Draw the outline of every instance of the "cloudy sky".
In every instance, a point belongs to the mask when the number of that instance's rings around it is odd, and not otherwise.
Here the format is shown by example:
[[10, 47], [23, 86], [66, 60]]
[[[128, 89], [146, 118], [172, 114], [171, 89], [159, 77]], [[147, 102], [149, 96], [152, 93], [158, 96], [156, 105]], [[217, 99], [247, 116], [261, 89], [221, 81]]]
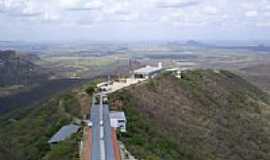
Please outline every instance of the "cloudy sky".
[[31, 41], [46, 40], [105, 40], [109, 41], [114, 40], [128, 41], [147, 40], [184, 40], [188, 39], [225, 40], [269, 40], [270, 32], [270, 0], [0, 0], [0, 40], [27, 40]]

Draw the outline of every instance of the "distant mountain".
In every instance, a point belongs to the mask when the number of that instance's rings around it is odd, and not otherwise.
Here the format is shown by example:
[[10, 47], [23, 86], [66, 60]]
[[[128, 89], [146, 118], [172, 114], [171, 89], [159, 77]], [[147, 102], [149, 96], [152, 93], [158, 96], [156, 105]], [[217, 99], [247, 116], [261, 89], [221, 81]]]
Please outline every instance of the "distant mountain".
[[169, 74], [165, 74], [155, 79], [136, 85], [113, 94], [109, 98], [114, 109], [119, 109], [124, 110], [128, 118], [127, 129], [127, 133], [119, 135], [121, 141], [125, 144], [127, 148], [137, 159], [174, 160], [249, 160], [261, 159], [264, 160], [270, 159], [270, 100], [269, 96], [240, 77], [227, 71], [196, 70], [184, 72], [182, 79], [177, 79]]
[[219, 46], [216, 48], [227, 49], [236, 49], [249, 50], [263, 52], [270, 52], [270, 47], [268, 46], [262, 45], [264, 44], [258, 44], [260, 45], [245, 46]]
[[198, 46], [203, 45], [203, 44], [197, 41], [193, 40], [190, 40], [186, 42], [186, 45], [191, 45]]
[[207, 47], [215, 47], [212, 45], [206, 44], [198, 41], [192, 40], [190, 40], [188, 41], [184, 44], [188, 46], [199, 47], [204, 47], [202, 48]]
[[253, 50], [258, 51], [269, 52], [270, 51], [270, 47], [268, 46], [263, 45], [265, 44], [260, 44], [258, 45], [253, 47], [249, 47]]
[[237, 44], [233, 45], [232, 44], [228, 45], [220, 44], [222, 43], [216, 44], [211, 44], [203, 43], [198, 41], [192, 40], [190, 40], [186, 42], [185, 41], [184, 45], [193, 47], [204, 48], [210, 48], [227, 49], [232, 49], [249, 50], [261, 52], [270, 52], [270, 47], [263, 44], [253, 45], [241, 45]]
[[39, 66], [34, 63], [36, 61], [40, 59], [35, 55], [19, 54], [12, 50], [1, 51], [0, 49], [0, 74], [1, 72], [0, 81], [0, 86], [19, 85], [30, 85], [39, 81], [47, 80], [47, 78], [49, 74], [46, 70]]

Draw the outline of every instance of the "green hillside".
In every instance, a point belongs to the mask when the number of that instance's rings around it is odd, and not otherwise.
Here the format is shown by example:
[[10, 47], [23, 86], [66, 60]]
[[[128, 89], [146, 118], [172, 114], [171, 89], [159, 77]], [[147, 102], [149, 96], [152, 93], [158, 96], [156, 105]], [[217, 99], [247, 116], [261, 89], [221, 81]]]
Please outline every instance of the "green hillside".
[[139, 159], [154, 160], [270, 160], [270, 100], [267, 94], [258, 89], [240, 77], [229, 72], [225, 71], [216, 72], [209, 70], [197, 70], [195, 71], [189, 71], [183, 74], [183, 79], [177, 79], [167, 73], [157, 78], [128, 88], [111, 95], [110, 100], [114, 109], [121, 109], [126, 112], [128, 120], [127, 133], [119, 135], [120, 140], [124, 142], [128, 150]]
[[71, 160], [78, 158], [78, 142], [80, 138], [82, 133], [77, 133], [71, 138], [56, 145], [52, 147], [49, 146], [48, 141], [52, 135], [54, 135], [63, 125], [68, 124], [72, 122], [75, 117], [82, 117], [80, 105], [75, 93], [71, 92], [56, 96], [55, 96], [47, 101], [46, 103], [41, 104], [31, 107], [19, 108], [11, 112], [5, 114], [1, 114], [0, 121], [0, 159], [3, 160]]

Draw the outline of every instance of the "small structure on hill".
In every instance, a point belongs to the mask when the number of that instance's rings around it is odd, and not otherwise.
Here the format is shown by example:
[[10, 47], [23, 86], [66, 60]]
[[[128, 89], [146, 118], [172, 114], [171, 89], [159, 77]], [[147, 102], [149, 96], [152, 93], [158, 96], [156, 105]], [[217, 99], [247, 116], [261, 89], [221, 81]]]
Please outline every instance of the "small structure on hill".
[[121, 133], [122, 132], [126, 132], [126, 125], [127, 121], [126, 120], [125, 113], [123, 112], [116, 112], [112, 111], [111, 113], [110, 111], [110, 116], [111, 126], [114, 128], [120, 128]]
[[111, 86], [113, 82], [111, 81], [108, 81], [104, 82], [97, 84], [98, 91], [101, 91], [102, 92], [111, 90]]
[[54, 135], [53, 136], [48, 142], [50, 144], [55, 144], [60, 142], [72, 136], [73, 134], [78, 132], [80, 128], [80, 126], [72, 124], [71, 124], [64, 126]]
[[169, 68], [171, 69], [166, 69], [165, 72], [168, 72], [173, 74], [176, 78], [181, 79], [182, 77], [182, 73], [183, 71], [181, 69], [177, 68]]
[[142, 68], [135, 70], [134, 71], [134, 78], [139, 79], [146, 79], [155, 77], [158, 73], [160, 73], [163, 67], [162, 68], [162, 63], [159, 63], [157, 67], [151, 66], [148, 65]]

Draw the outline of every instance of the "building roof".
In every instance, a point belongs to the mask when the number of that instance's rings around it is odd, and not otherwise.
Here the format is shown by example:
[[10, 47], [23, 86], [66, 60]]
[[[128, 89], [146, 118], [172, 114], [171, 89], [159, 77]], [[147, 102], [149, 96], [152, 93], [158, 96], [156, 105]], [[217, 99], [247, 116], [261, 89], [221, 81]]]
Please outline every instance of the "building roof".
[[112, 81], [107, 81], [99, 83], [98, 82], [97, 87], [99, 87], [107, 86], [113, 83]]
[[166, 69], [166, 71], [171, 72], [177, 71], [181, 69], [175, 68], [168, 68], [170, 69]]
[[68, 124], [70, 125], [63, 126], [48, 142], [49, 143], [55, 143], [65, 140], [65, 139], [70, 137], [73, 134], [77, 132], [78, 132], [78, 131], [80, 127], [80, 126], [72, 124]]
[[108, 82], [100, 82], [102, 83], [98, 83], [97, 86], [98, 87], [100, 87], [108, 85]]
[[163, 68], [157, 67], [148, 66], [141, 68], [134, 71], [135, 74], [145, 74], [145, 75], [154, 73], [159, 71]]
[[113, 119], [117, 119], [126, 120], [125, 113], [123, 112], [110, 112], [110, 118]]

